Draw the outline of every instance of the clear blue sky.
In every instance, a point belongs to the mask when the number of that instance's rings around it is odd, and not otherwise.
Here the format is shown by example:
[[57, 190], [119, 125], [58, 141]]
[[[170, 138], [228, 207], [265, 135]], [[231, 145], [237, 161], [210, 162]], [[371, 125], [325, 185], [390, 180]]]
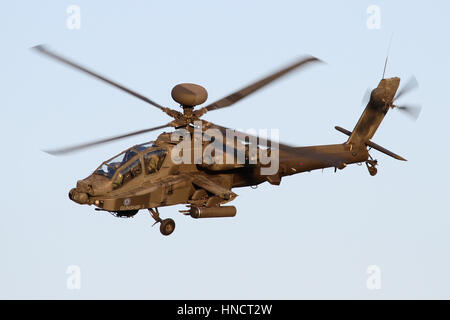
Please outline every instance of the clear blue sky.
[[[0, 298], [275, 298], [450, 298], [449, 214], [448, 203], [449, 182], [448, 77], [450, 70], [448, 37], [450, 4], [446, 1], [244, 1], [11, 1], [2, 3], [0, 13], [0, 82], [2, 157], [0, 244]], [[373, 140], [410, 160], [404, 164], [375, 151], [371, 153], [380, 163], [378, 176], [370, 177], [365, 167], [352, 166], [336, 173], [331, 169], [284, 178], [280, 187], [264, 184], [257, 189], [236, 189], [238, 214], [234, 219], [195, 220], [177, 213], [183, 206], [163, 208], [160, 215], [174, 218], [178, 227], [171, 237], [162, 237], [146, 212], [133, 219], [117, 219], [71, 202], [66, 195], [79, 179], [86, 177], [99, 163], [131, 145], [156, 138], [157, 133], [136, 137], [65, 157], [53, 157], [40, 150], [81, 142], [166, 123], [169, 119], [161, 112], [130, 96], [31, 52], [29, 47], [42, 43], [135, 89], [168, 107], [177, 107], [170, 97], [170, 89], [179, 82], [195, 82], [207, 87], [211, 102], [301, 55], [310, 53], [328, 62], [291, 75], [229, 109], [209, 113], [205, 119], [234, 128], [279, 128], [281, 140], [298, 146], [344, 142], [346, 137], [332, 129], [336, 124], [352, 130], [363, 109], [361, 100], [367, 88], [376, 86], [381, 76], [390, 35], [394, 33], [386, 76], [398, 76], [405, 80], [414, 73], [420, 84], [420, 90], [407, 96], [403, 101], [423, 104], [422, 114], [416, 123], [394, 111], [389, 113]], [[381, 290], [366, 289], [366, 269], [370, 264], [381, 267]], [[81, 7], [81, 30], [66, 29], [67, 7], [73, 3]], [[374, 3], [381, 8], [381, 30], [368, 30], [366, 8]], [[81, 269], [81, 290], [66, 289], [67, 266], [78, 265]]]

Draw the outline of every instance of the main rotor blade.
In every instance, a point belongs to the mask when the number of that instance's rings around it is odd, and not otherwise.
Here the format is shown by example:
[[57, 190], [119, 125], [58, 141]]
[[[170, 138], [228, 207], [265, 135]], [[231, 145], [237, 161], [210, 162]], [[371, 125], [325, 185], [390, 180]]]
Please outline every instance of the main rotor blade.
[[120, 84], [107, 78], [84, 67], [66, 58], [51, 51], [42, 45], [38, 45], [32, 48], [40, 53], [45, 55], [58, 61], [62, 63], [70, 66], [78, 70], [88, 74], [93, 77], [103, 81], [121, 90], [142, 100], [152, 105], [165, 112], [166, 112], [166, 108], [161, 105], [142, 95], [128, 88], [127, 88]]
[[164, 125], [147, 129], [132, 132], [118, 136], [108, 138], [94, 141], [65, 148], [52, 150], [43, 150], [47, 153], [54, 155], [61, 155], [66, 154], [84, 149], [98, 145], [114, 141], [133, 136], [153, 131], [171, 126], [171, 123], [169, 123]]
[[245, 133], [225, 127], [215, 124], [210, 122], [204, 121], [206, 127], [218, 129], [222, 133], [225, 138], [226, 136], [226, 131], [229, 130], [233, 131], [233, 133], [237, 138], [242, 140], [246, 140], [246, 138], [251, 138], [256, 139], [258, 145], [262, 145], [273, 148], [274, 144], [278, 144], [278, 149], [284, 153], [284, 157], [288, 156], [301, 157], [307, 157], [319, 160], [320, 161], [329, 161], [330, 163], [338, 165], [340, 163], [339, 159], [331, 155], [318, 154], [312, 150], [308, 150], [303, 148], [296, 147], [283, 143], [278, 142], [274, 143], [272, 140], [260, 137]]
[[317, 57], [310, 57], [304, 58], [274, 73], [235, 92], [223, 98], [200, 109], [195, 113], [200, 116], [211, 110], [215, 110], [231, 106], [232, 105], [242, 99], [267, 85], [281, 77], [286, 74], [300, 67], [312, 62], [322, 62]]
[[[266, 146], [272, 146], [274, 143], [269, 139], [264, 138], [255, 136], [247, 133], [245, 133], [232, 129], [208, 122], [207, 123], [208, 127], [217, 129], [222, 133], [225, 138], [226, 136], [227, 129], [233, 132], [234, 136], [241, 140], [245, 140], [247, 138], [256, 138], [258, 142], [258, 144], [262, 144]], [[280, 151], [281, 150], [287, 151], [289, 150], [290, 151], [293, 147], [287, 145], [282, 143], [278, 143]]]
[[409, 92], [417, 88], [418, 87], [418, 83], [415, 77], [413, 75], [408, 81], [397, 93], [397, 94], [394, 99], [395, 100], [399, 99], [400, 97]]
[[[230, 155], [244, 158], [245, 156], [245, 152], [242, 152], [244, 151], [238, 149], [234, 144], [234, 142], [233, 140], [233, 144], [229, 144], [229, 141], [223, 141], [223, 139], [221, 139], [222, 147], [225, 147], [222, 149], [226, 149], [223, 151], [226, 153], [232, 154]], [[213, 138], [215, 139], [217, 137], [213, 136], [213, 137], [203, 131], [203, 136], [207, 138], [208, 140], [212, 141]]]
[[404, 114], [408, 116], [413, 120], [417, 120], [420, 114], [421, 110], [421, 106], [419, 105], [402, 105], [394, 107], [400, 111], [404, 112]]

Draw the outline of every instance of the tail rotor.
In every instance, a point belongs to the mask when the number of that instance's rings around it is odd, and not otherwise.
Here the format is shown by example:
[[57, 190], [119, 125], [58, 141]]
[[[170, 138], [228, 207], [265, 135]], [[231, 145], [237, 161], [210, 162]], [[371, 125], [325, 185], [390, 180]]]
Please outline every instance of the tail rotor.
[[400, 111], [414, 121], [417, 120], [420, 114], [422, 107], [421, 105], [413, 104], [398, 104], [400, 105], [395, 104], [396, 101], [406, 94], [418, 88], [419, 84], [413, 75], [407, 82], [397, 93], [391, 106], [392, 108]]

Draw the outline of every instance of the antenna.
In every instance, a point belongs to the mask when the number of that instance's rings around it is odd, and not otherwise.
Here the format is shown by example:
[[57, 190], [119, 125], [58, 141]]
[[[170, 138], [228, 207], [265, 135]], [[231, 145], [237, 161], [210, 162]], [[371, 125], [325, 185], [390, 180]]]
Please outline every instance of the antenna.
[[393, 36], [393, 33], [392, 33], [390, 38], [388, 47], [385, 61], [384, 66], [382, 78], [383, 80], [385, 76], [386, 67], [387, 67], [388, 58], [390, 50], [392, 40]]

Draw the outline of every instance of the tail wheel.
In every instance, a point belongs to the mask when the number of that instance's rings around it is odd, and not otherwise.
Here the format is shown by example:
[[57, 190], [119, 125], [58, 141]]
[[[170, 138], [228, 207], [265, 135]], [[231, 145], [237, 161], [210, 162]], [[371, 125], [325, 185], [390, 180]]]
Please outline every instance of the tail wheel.
[[162, 220], [160, 226], [160, 233], [166, 236], [172, 234], [175, 229], [175, 223], [173, 219], [169, 218]]
[[377, 174], [377, 170], [376, 166], [377, 164], [377, 160], [373, 160], [371, 159], [366, 161], [366, 165], [370, 175], [373, 176], [375, 176]]

